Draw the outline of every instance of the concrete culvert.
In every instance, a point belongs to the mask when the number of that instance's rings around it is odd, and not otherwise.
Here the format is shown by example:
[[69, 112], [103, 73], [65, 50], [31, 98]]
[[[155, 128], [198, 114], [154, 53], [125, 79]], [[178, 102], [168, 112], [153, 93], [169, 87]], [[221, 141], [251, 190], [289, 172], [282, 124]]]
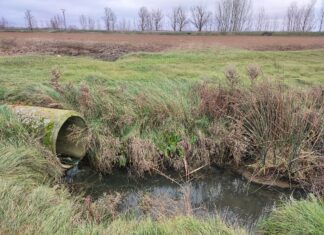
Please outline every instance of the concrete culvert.
[[74, 111], [68, 110], [63, 110], [29, 106], [22, 106], [18, 105], [16, 106], [9, 106], [22, 122], [38, 132], [42, 132], [42, 143], [53, 152], [57, 156], [62, 167], [66, 168], [70, 168], [76, 165], [79, 161], [83, 159], [87, 152], [85, 140], [87, 136], [87, 127], [85, 122], [81, 115]]

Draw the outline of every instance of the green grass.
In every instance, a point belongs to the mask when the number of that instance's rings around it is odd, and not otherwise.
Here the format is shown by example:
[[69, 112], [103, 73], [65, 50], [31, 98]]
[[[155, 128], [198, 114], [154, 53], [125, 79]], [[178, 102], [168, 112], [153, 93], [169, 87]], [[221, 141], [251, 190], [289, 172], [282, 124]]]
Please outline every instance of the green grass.
[[[324, 140], [323, 129], [324, 117], [321, 90], [310, 90], [324, 84], [324, 50], [293, 52], [257, 52], [228, 49], [212, 49], [199, 51], [183, 51], [152, 54], [142, 53], [128, 55], [115, 62], [105, 62], [82, 57], [30, 56], [0, 57], [0, 102], [48, 106], [55, 104], [62, 108], [76, 110], [86, 117], [90, 132], [89, 157], [94, 168], [108, 174], [113, 166], [129, 167], [140, 175], [155, 168], [165, 169], [170, 168], [183, 173], [184, 156], [191, 171], [207, 163], [246, 166], [245, 159], [258, 173], [267, 175], [267, 168], [278, 170], [275, 176], [310, 183], [320, 170], [316, 168]], [[236, 234], [245, 232], [227, 226], [218, 218], [203, 221], [192, 217], [180, 217], [155, 221], [149, 218], [138, 220], [132, 218], [102, 219], [100, 213], [92, 216], [81, 198], [71, 198], [65, 186], [60, 183], [61, 172], [55, 163], [54, 157], [37, 142], [37, 133], [32, 133], [13, 116], [8, 109], [1, 107], [0, 112], [0, 222], [0, 233], [44, 234], [51, 232], [59, 234], [184, 234]], [[240, 86], [232, 90], [225, 85], [224, 68], [229, 64], [235, 64], [242, 79]], [[261, 66], [263, 73], [258, 84], [251, 86], [246, 74], [246, 67], [250, 64], [257, 64]], [[58, 68], [62, 73], [57, 84], [51, 84], [51, 71]], [[284, 79], [285, 86], [281, 83], [270, 83], [266, 81], [268, 77]], [[98, 224], [93, 217], [102, 220]], [[100, 212], [93, 202], [94, 210]], [[291, 219], [287, 216], [286, 224]]]
[[[151, 162], [158, 165], [162, 161], [159, 156], [161, 152], [166, 159], [173, 159], [166, 165], [180, 169], [177, 161], [185, 155], [180, 143], [185, 142], [197, 151], [189, 151], [193, 156], [188, 159], [193, 169], [200, 166], [204, 160], [214, 163], [225, 162], [229, 165], [228, 156], [239, 165], [241, 159], [252, 153], [253, 160], [262, 158], [263, 166], [271, 160], [276, 168], [282, 163], [280, 159], [285, 159], [285, 177], [295, 177], [286, 172], [292, 172], [303, 164], [296, 161], [303, 152], [315, 150], [311, 145], [317, 137], [316, 150], [322, 141], [323, 132], [320, 124], [323, 118], [317, 124], [319, 128], [315, 137], [307, 126], [307, 116], [303, 114], [313, 109], [314, 115], [322, 117], [322, 105], [311, 104], [306, 107], [305, 100], [311, 100], [311, 95], [300, 93], [300, 97], [292, 97], [304, 89], [311, 93], [309, 89], [324, 84], [324, 50], [285, 52], [263, 52], [229, 49], [214, 48], [194, 51], [179, 51], [159, 53], [140, 53], [128, 55], [115, 62], [106, 62], [83, 57], [31, 56], [0, 57], [0, 81], [3, 85], [0, 91], [0, 102], [21, 103], [39, 106], [51, 106], [55, 104], [62, 108], [76, 110], [85, 116], [93, 137], [90, 148], [96, 169], [108, 174], [114, 165], [125, 166], [135, 161], [134, 166], [143, 166]], [[233, 105], [230, 103], [222, 104], [222, 97], [217, 97], [223, 90], [229, 99], [246, 99], [247, 105], [239, 101], [235, 107], [240, 106], [241, 115], [237, 116], [233, 113], [225, 113], [221, 118], [209, 115], [221, 105]], [[241, 78], [237, 93], [227, 90], [224, 69], [230, 64], [235, 65]], [[260, 84], [252, 93], [246, 69], [250, 64], [257, 64], [261, 67]], [[247, 143], [245, 137], [237, 141], [230, 132], [237, 131], [236, 124], [247, 121], [252, 122], [249, 127], [253, 133], [245, 128], [242, 135], [252, 137]], [[56, 85], [50, 84], [52, 69], [62, 71]], [[275, 86], [263, 84], [269, 77], [276, 81], [283, 81], [286, 87]], [[284, 133], [270, 133], [266, 136], [268, 126], [274, 129], [276, 124], [282, 126], [276, 129]], [[253, 99], [258, 99], [266, 107], [254, 107]], [[243, 119], [252, 109], [255, 116], [253, 120]], [[152, 152], [146, 156], [135, 156], [138, 152]], [[320, 94], [312, 99], [320, 104]], [[295, 127], [305, 124], [305, 132]], [[300, 131], [297, 139], [295, 134], [289, 134], [288, 127], [292, 133]], [[217, 99], [214, 108], [209, 99]], [[296, 109], [297, 99], [300, 104], [300, 109]], [[257, 160], [258, 170], [263, 167]], [[283, 90], [286, 95], [281, 95], [278, 89]], [[271, 118], [274, 113], [279, 117], [275, 119]], [[259, 144], [252, 140], [258, 138]], [[282, 104], [277, 107], [278, 99]], [[205, 140], [212, 146], [206, 146]], [[269, 148], [263, 144], [269, 142]], [[206, 81], [212, 86], [205, 86]], [[282, 106], [287, 108], [278, 111]], [[295, 121], [293, 127], [291, 117]], [[203, 108], [211, 109], [204, 112]], [[304, 148], [301, 153], [299, 146]], [[212, 129], [218, 125], [218, 130]], [[149, 170], [153, 167], [143, 167]], [[264, 93], [258, 95], [262, 89]]]
[[304, 200], [300, 201], [292, 200], [280, 206], [273, 211], [269, 218], [265, 220], [259, 225], [260, 231], [265, 234], [271, 234], [308, 235], [315, 235], [324, 234], [324, 201], [311, 196], [308, 200]]
[[260, 65], [265, 76], [277, 77], [278, 76], [283, 76], [287, 83], [294, 85], [305, 84], [316, 85], [324, 83], [324, 51], [322, 50], [291, 52], [258, 52], [229, 49], [211, 49], [209, 50], [190, 52], [173, 52], [153, 54], [148, 53], [129, 55], [115, 62], [107, 62], [85, 58], [60, 57], [52, 56], [27, 56], [5, 57], [0, 57], [0, 82], [6, 87], [19, 88], [40, 83], [47, 83], [49, 79], [49, 72], [52, 68], [57, 67], [61, 69], [63, 73], [62, 79], [66, 82], [80, 82], [86, 79], [101, 79], [106, 80], [107, 84], [111, 84], [140, 81], [148, 83], [152, 82], [161, 83], [167, 79], [181, 81], [183, 80], [188, 81], [196, 80], [207, 77], [223, 80], [223, 73], [224, 67], [228, 64], [235, 64], [245, 79], [245, 70], [247, 65], [255, 63]]
[[[132, 217], [126, 217], [122, 215], [113, 220], [109, 218], [109, 207], [104, 208], [102, 204], [98, 206], [94, 203], [86, 204], [81, 197], [72, 197], [64, 184], [60, 183], [60, 178], [62, 174], [61, 168], [54, 161], [50, 161], [48, 154], [34, 139], [25, 128], [6, 107], [0, 105], [0, 202], [0, 234], [185, 234], [247, 234], [243, 229], [229, 227], [217, 217], [206, 220], [202, 220], [191, 217], [177, 217], [170, 219], [153, 220], [149, 218], [136, 219]], [[103, 211], [100, 215], [99, 211]]]

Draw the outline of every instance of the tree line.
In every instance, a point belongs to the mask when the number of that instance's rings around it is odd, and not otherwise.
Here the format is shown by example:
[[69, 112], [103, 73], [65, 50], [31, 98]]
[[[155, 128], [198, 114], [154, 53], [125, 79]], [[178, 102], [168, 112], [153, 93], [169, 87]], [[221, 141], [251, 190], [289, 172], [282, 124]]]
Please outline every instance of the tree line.
[[[315, 7], [317, 0], [311, 0], [304, 4], [300, 4], [296, 1], [292, 2], [286, 10], [285, 16], [280, 18], [275, 18], [270, 16], [263, 7], [253, 13], [253, 0], [218, 0], [216, 3], [216, 8], [212, 11], [200, 4], [187, 8], [180, 6], [174, 7], [166, 14], [160, 9], [149, 9], [144, 6], [139, 8], [136, 19], [132, 20], [118, 19], [116, 13], [110, 8], [103, 9], [103, 15], [98, 19], [82, 14], [79, 17], [79, 26], [67, 26], [66, 13], [66, 9], [61, 9], [61, 12], [51, 17], [43, 27], [50, 28], [56, 30], [80, 29], [85, 30], [102, 30], [102, 23], [105, 31], [132, 31], [136, 30], [141, 31], [172, 31], [176, 32], [189, 31], [196, 31], [200, 32], [204, 31], [229, 32], [262, 31], [278, 31], [297, 32], [324, 31], [324, 0], [321, 3], [321, 7], [317, 13]], [[37, 20], [30, 10], [26, 10], [24, 17], [26, 28], [32, 31], [38, 27]], [[8, 22], [4, 17], [0, 17], [0, 28], [10, 27]]]

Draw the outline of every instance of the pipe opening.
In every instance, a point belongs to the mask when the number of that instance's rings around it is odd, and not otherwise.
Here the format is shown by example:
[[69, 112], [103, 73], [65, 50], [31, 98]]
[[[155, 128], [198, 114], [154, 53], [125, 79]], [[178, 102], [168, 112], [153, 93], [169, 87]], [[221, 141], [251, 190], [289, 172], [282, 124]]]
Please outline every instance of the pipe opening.
[[86, 145], [85, 141], [86, 135], [86, 130], [85, 132], [86, 126], [85, 121], [80, 117], [76, 116], [72, 116], [66, 120], [60, 129], [57, 136], [56, 145], [56, 153], [62, 164], [71, 166], [75, 165], [85, 156], [86, 152]]

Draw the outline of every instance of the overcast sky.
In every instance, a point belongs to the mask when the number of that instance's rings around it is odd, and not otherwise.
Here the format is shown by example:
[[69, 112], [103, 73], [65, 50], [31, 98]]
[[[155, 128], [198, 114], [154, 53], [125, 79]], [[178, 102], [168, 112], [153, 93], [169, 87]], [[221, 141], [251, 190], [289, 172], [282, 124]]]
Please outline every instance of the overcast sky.
[[[133, 24], [135, 18], [136, 18], [138, 10], [142, 5], [152, 9], [160, 8], [166, 16], [172, 7], [181, 5], [189, 9], [192, 5], [202, 4], [212, 11], [214, 10], [217, 0], [145, 0], [63, 0], [0, 0], [0, 18], [5, 17], [12, 26], [24, 26], [24, 13], [26, 9], [30, 9], [37, 20], [39, 26], [44, 26], [49, 19], [55, 14], [60, 13], [60, 9], [66, 9], [66, 16], [68, 25], [73, 25], [78, 26], [79, 22], [79, 16], [82, 14], [92, 17], [98, 22], [102, 21], [103, 10], [106, 6], [112, 8], [119, 20], [125, 19]], [[265, 7], [267, 13], [272, 17], [283, 18], [288, 5], [294, 0], [254, 0], [254, 12], [261, 7]], [[298, 0], [299, 5], [309, 2], [309, 0]], [[319, 8], [321, 0], [317, 0], [317, 8]]]

